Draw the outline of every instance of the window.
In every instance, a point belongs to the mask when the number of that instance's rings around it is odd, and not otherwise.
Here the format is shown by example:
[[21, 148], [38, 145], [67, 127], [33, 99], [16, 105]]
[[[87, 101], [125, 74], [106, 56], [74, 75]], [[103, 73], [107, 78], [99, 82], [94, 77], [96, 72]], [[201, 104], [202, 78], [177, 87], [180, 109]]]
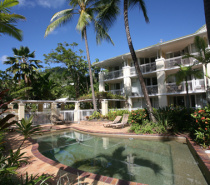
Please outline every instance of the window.
[[152, 85], [157, 85], [157, 79], [158, 78], [154, 77], [152, 79]]
[[149, 61], [150, 63], [149, 58], [145, 58], [145, 64], [149, 63]]

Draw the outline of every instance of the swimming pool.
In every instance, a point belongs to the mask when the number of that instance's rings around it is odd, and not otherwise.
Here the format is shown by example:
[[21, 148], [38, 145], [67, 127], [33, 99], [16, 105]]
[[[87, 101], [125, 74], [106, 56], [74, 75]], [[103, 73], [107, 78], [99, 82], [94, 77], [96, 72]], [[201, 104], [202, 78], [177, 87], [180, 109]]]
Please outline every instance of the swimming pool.
[[37, 139], [40, 153], [49, 158], [71, 167], [101, 175], [137, 182], [153, 185], [174, 184], [181, 184], [185, 185], [192, 184], [199, 184], [203, 185], [207, 184], [197, 164], [189, 150], [187, 144], [182, 142], [165, 140], [161, 141], [141, 139], [131, 138], [118, 138], [103, 136], [95, 136], [73, 131], [63, 132], [55, 135], [53, 134], [43, 137]]

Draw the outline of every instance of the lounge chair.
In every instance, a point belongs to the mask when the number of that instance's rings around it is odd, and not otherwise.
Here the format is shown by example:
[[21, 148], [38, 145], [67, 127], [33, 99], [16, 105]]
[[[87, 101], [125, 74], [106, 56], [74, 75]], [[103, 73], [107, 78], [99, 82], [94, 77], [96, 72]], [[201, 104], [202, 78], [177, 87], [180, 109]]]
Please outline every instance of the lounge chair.
[[112, 125], [110, 124], [115, 124], [119, 122], [122, 116], [117, 116], [113, 122], [104, 123], [103, 126], [106, 127]]
[[123, 128], [127, 123], [128, 125], [128, 120], [129, 114], [124, 114], [122, 119], [121, 123], [111, 124], [109, 125], [114, 128], [121, 127]]

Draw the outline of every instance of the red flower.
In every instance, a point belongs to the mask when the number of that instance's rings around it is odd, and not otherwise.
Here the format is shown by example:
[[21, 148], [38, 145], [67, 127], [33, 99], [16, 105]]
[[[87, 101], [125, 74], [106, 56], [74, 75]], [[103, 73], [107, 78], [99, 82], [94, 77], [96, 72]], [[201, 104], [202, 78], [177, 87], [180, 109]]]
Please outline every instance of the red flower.
[[198, 120], [196, 118], [196, 123], [198, 123]]
[[205, 117], [202, 117], [201, 120], [205, 120]]
[[204, 129], [207, 131], [207, 128]]

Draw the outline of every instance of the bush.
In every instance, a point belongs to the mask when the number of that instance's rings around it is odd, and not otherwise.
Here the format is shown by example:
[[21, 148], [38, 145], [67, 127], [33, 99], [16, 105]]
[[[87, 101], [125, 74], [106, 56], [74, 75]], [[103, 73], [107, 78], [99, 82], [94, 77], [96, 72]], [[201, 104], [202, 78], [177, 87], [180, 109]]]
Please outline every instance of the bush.
[[96, 119], [100, 119], [101, 118], [101, 114], [99, 112], [95, 111], [94, 112], [90, 117], [89, 115], [89, 120]]
[[187, 108], [178, 106], [175, 107], [171, 106], [168, 106], [154, 110], [154, 115], [159, 124], [165, 127], [165, 129], [171, 129], [171, 130], [176, 132], [191, 131], [192, 129], [193, 124], [193, 120], [190, 114], [193, 112], [193, 109], [190, 109], [190, 113], [188, 112]]
[[109, 111], [107, 115], [107, 116], [110, 121], [113, 121], [116, 117], [117, 116], [123, 116], [125, 114], [129, 114], [129, 111], [127, 110], [112, 110], [114, 111]]
[[148, 114], [146, 110], [147, 109], [140, 109], [136, 110], [134, 112], [134, 110], [129, 113], [129, 117], [128, 122], [133, 125], [134, 124], [142, 124], [143, 120], [146, 121], [144, 120], [149, 120]]
[[191, 115], [195, 120], [195, 130], [194, 135], [196, 136], [195, 141], [200, 144], [204, 147], [206, 148], [206, 147], [210, 146], [210, 113], [210, 108], [206, 107], [203, 109], [194, 110], [196, 111], [192, 114]]
[[159, 125], [155, 123], [149, 122], [149, 120], [144, 120], [143, 119], [142, 124], [135, 123], [131, 126], [129, 131], [134, 132], [137, 134], [153, 134], [157, 133], [159, 134], [164, 133], [166, 132], [165, 128], [161, 125]]

